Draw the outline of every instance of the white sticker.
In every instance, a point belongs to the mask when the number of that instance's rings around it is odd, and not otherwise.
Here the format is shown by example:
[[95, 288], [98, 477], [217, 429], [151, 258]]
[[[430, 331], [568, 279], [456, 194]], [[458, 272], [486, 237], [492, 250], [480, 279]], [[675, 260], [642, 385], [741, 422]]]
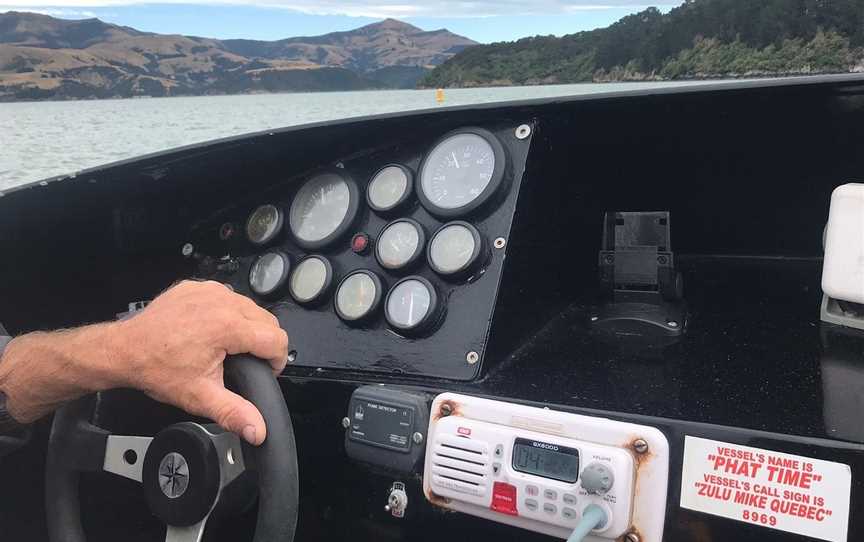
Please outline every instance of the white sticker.
[[700, 438], [686, 436], [683, 467], [680, 505], [685, 508], [832, 542], [847, 542], [851, 484], [851, 470], [848, 465]]

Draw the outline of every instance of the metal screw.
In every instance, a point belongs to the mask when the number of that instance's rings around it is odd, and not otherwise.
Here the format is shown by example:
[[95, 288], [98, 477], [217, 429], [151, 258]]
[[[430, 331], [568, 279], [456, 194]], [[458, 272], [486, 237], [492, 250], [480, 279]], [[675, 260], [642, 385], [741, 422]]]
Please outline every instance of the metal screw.
[[641, 542], [641, 538], [638, 534], [634, 532], [631, 532], [626, 534], [624, 538], [625, 542]]
[[412, 436], [413, 442], [418, 445], [422, 444], [424, 437], [422, 436], [424, 435], [419, 432], [415, 432]]
[[669, 327], [676, 328], [679, 326], [678, 322], [673, 320], [671, 320], [667, 322], [667, 324]]
[[497, 249], [503, 249], [506, 245], [506, 239], [502, 237], [499, 237], [494, 240], [494, 247]]
[[344, 169], [345, 167], [344, 163], [341, 162], [337, 162], [339, 163], [336, 163], [335, 167], [340, 169]]
[[667, 262], [667, 257], [665, 256], [659, 256], [658, 259], [658, 263], [662, 265], [665, 265]]
[[443, 417], [451, 416], [452, 412], [452, 406], [448, 403], [443, 403], [440, 408], [440, 412]]
[[195, 246], [190, 243], [185, 243], [181, 249], [181, 253], [184, 257], [188, 257], [187, 258], [192, 256], [194, 252], [194, 247]]
[[614, 256], [610, 255], [606, 255], [604, 259], [606, 263], [613, 263], [614, 261]]
[[297, 358], [297, 350], [293, 350], [289, 352], [288, 357], [288, 361], [289, 363], [293, 363]]
[[599, 316], [591, 316], [590, 319], [591, 322], [595, 322], [599, 320]]
[[476, 351], [472, 351], [467, 353], [466, 358], [467, 363], [470, 365], [476, 364], [479, 360], [479, 355]]
[[648, 450], [648, 444], [645, 440], [640, 438], [633, 442], [633, 447], [636, 452], [640, 454], [646, 453]]
[[351, 423], [350, 419], [348, 417], [344, 417], [342, 420], [342, 424], [343, 428], [347, 429], [350, 427]]
[[522, 140], [526, 139], [531, 133], [531, 128], [528, 124], [523, 124], [516, 128], [515, 135], [517, 139]]

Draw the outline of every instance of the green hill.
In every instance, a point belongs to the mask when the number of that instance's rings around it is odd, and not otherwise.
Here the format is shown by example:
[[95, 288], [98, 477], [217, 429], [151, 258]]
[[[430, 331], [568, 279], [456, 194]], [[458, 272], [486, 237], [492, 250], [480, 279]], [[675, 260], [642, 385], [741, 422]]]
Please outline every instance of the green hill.
[[429, 74], [420, 84], [427, 87], [570, 83], [576, 82], [754, 76], [864, 71], [864, 3], [860, 0], [690, 0], [665, 14], [653, 7], [626, 17], [609, 27], [560, 37], [540, 36], [509, 42], [472, 47], [456, 55]]

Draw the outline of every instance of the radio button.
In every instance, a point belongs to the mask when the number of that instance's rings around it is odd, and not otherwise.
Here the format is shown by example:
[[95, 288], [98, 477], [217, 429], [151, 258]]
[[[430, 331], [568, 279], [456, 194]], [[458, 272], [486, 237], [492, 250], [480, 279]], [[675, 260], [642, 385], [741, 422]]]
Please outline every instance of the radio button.
[[557, 506], [551, 503], [544, 503], [543, 510], [547, 513], [551, 515], [553, 515], [557, 513]]
[[491, 506], [491, 510], [501, 513], [514, 516], [519, 516], [516, 505], [517, 499], [517, 488], [513, 485], [501, 482], [495, 482], [493, 486], [493, 493]]
[[494, 454], [496, 458], [500, 458], [503, 457], [503, 446], [502, 444], [498, 444], [494, 450]]
[[538, 496], [539, 494], [539, 488], [536, 486], [532, 485], [528, 485], [525, 489], [527, 495], [530, 496]]
[[528, 510], [534, 512], [538, 510], [538, 502], [534, 499], [526, 499], [525, 501], [525, 505]]
[[498, 475], [500, 473], [501, 469], [501, 464], [497, 462], [496, 462], [494, 463], [493, 464], [493, 473], [494, 475]]
[[577, 503], [577, 498], [575, 495], [571, 494], [564, 494], [563, 497], [563, 502], [568, 505], [576, 505]]
[[574, 509], [566, 507], [562, 509], [562, 515], [565, 519], [570, 520], [575, 520], [577, 516], [577, 514], [575, 510]]
[[557, 492], [553, 490], [547, 488], [544, 492], [544, 498], [548, 500], [557, 500], [558, 496]]

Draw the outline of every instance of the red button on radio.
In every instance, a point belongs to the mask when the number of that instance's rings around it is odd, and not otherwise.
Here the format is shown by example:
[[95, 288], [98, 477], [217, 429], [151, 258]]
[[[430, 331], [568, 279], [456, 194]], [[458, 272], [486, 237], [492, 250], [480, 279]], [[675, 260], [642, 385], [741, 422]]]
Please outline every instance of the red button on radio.
[[491, 510], [508, 515], [519, 516], [516, 505], [517, 501], [517, 489], [515, 486], [501, 482], [494, 482]]

